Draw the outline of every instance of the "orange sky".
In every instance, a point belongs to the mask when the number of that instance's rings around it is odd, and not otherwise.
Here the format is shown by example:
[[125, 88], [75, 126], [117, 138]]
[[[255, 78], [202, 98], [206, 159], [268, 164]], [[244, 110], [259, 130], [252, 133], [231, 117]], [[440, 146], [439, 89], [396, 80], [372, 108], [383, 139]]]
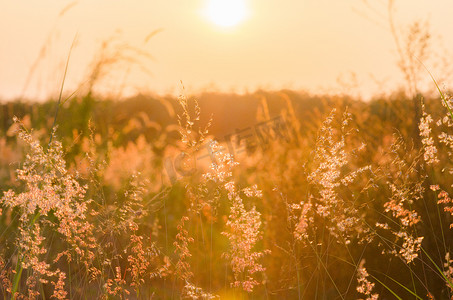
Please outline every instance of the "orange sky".
[[[57, 95], [63, 75], [65, 62], [72, 42], [77, 35], [76, 44], [71, 54], [65, 89], [66, 93], [73, 93], [80, 84], [87, 83], [93, 61], [100, 55], [99, 49], [104, 41], [111, 40], [106, 57], [114, 57], [113, 53], [122, 47], [121, 53], [129, 58], [105, 69], [106, 73], [95, 87], [96, 91], [118, 96], [144, 92], [179, 94], [182, 80], [187, 92], [191, 94], [204, 90], [244, 92], [259, 88], [276, 89], [284, 88], [305, 89], [315, 92], [350, 92], [354, 95], [368, 96], [379, 91], [390, 91], [403, 82], [396, 64], [396, 50], [386, 22], [386, 1], [369, 1], [371, 9], [361, 0], [278, 0], [243, 0], [248, 9], [247, 18], [241, 23], [228, 29], [222, 28], [210, 21], [203, 12], [210, 0], [160, 0], [146, 1], [94, 0], [66, 1], [60, 0], [20, 1], [0, 0], [0, 98], [7, 99], [23, 96], [38, 99]], [[429, 21], [434, 38], [432, 50], [448, 59], [452, 56], [453, 2], [449, 0], [396, 0], [396, 21], [402, 26], [416, 20]], [[445, 68], [437, 67], [434, 60], [425, 62], [436, 77], [446, 74]], [[160, 30], [146, 42], [146, 37], [155, 30]], [[451, 81], [445, 81], [446, 86], [451, 88], [453, 79], [450, 75]], [[125, 50], [126, 46], [136, 50]]]

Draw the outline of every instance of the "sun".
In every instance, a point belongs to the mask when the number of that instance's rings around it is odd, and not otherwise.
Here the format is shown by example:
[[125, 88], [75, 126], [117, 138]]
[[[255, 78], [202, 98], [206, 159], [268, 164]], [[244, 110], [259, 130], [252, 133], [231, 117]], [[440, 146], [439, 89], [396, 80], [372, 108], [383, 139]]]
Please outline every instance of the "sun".
[[207, 17], [215, 24], [222, 27], [230, 27], [234, 26], [238, 24], [246, 18], [247, 14], [247, 9], [244, 0], [210, 0], [207, 7], [206, 12]]

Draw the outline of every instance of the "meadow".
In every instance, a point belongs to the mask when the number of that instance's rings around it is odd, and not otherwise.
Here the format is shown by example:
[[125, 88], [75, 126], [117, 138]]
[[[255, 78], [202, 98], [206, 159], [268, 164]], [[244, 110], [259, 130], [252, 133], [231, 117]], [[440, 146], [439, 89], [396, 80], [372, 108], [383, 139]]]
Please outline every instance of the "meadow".
[[259, 91], [245, 95], [223, 94], [171, 97], [138, 96], [120, 101], [112, 101], [91, 95], [72, 97], [60, 105], [54, 99], [41, 103], [20, 101], [3, 103], [0, 108], [0, 293], [4, 299], [370, 299], [450, 299], [453, 294], [452, 226], [451, 169], [453, 115], [449, 97], [442, 91], [434, 97], [408, 98], [403, 91], [364, 102], [347, 96], [316, 96], [305, 93], [283, 90], [274, 92]]

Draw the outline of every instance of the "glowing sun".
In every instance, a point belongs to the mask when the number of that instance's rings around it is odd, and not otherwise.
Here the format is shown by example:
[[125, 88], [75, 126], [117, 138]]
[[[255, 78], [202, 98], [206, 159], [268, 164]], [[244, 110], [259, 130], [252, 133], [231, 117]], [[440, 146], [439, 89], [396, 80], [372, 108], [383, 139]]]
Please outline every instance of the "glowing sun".
[[207, 7], [206, 12], [207, 17], [214, 23], [222, 27], [231, 27], [238, 24], [245, 19], [247, 13], [247, 9], [244, 0], [210, 0]]

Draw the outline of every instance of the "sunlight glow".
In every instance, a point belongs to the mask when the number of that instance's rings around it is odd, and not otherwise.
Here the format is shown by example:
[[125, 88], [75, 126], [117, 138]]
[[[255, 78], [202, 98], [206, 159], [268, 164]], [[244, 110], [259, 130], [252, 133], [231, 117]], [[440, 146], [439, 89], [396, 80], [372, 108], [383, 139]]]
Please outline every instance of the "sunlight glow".
[[225, 27], [231, 27], [239, 23], [244, 20], [247, 14], [246, 6], [243, 0], [210, 0], [207, 8], [206, 13], [209, 19], [214, 23], [220, 26]]

